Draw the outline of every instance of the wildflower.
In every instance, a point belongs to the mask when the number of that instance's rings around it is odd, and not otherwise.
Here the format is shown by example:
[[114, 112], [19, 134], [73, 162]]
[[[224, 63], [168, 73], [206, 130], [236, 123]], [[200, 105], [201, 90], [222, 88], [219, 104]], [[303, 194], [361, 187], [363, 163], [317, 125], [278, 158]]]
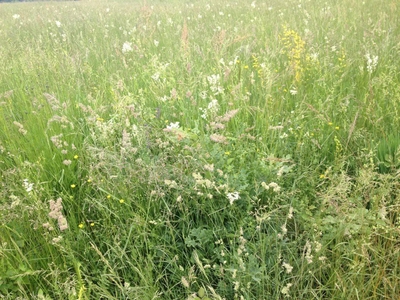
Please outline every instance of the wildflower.
[[208, 171], [213, 172], [214, 170], [214, 164], [209, 164], [211, 165], [206, 164], [205, 166], [204, 164], [204, 169]]
[[124, 199], [120, 199], [119, 202], [120, 203], [122, 204], [126, 201]]
[[76, 186], [75, 184], [71, 184], [70, 187], [74, 189]]
[[299, 92], [295, 89], [296, 88], [292, 89], [289, 91], [291, 95], [295, 95]]
[[125, 42], [123, 45], [122, 50], [123, 53], [125, 53], [133, 51], [132, 45], [133, 44], [129, 42]]
[[179, 123], [181, 122], [177, 122], [173, 123], [171, 121], [170, 125], [167, 125], [166, 129], [169, 130], [171, 130], [180, 128], [180, 127]]
[[55, 219], [57, 220], [60, 231], [64, 231], [64, 230], [68, 229], [68, 224], [66, 218], [63, 216], [62, 211], [63, 207], [62, 206], [62, 198], [58, 198], [57, 201], [51, 200], [49, 202], [50, 208], [50, 212], [48, 215], [50, 218]]
[[269, 190], [270, 188], [275, 192], [280, 192], [281, 188], [277, 183], [273, 182], [272, 182], [269, 184], [268, 185], [264, 182], [262, 182], [261, 185], [264, 189]]
[[80, 157], [78, 155], [74, 155], [74, 159], [78, 159]]
[[228, 156], [230, 155], [230, 151], [228, 151], [224, 152], [225, 155]]
[[159, 41], [155, 40], [154, 39], [154, 44], [157, 48], [159, 44]]
[[55, 21], [56, 26], [59, 28], [61, 27], [61, 22], [59, 21]]
[[325, 179], [326, 178], [325, 174], [320, 174], [319, 178], [321, 179]]
[[338, 125], [337, 127], [336, 125], [335, 130], [339, 130], [340, 129]]
[[306, 244], [303, 251], [303, 255], [306, 260], [307, 260], [308, 264], [311, 264], [313, 261], [313, 255], [311, 254], [312, 250], [311, 243], [308, 241], [306, 241]]
[[328, 125], [331, 126], [334, 124], [332, 122], [328, 122]]
[[293, 217], [293, 207], [290, 207], [289, 210], [289, 212], [287, 216], [288, 219], [292, 219]]
[[34, 185], [33, 183], [29, 183], [28, 179], [24, 179], [23, 182], [24, 187], [29, 194], [33, 189], [33, 185]]
[[367, 70], [370, 75], [375, 69], [376, 69], [378, 61], [378, 56], [371, 56], [368, 52], [365, 56], [365, 57], [367, 60]]
[[55, 243], [55, 244], [60, 242], [63, 238], [62, 236], [58, 236], [58, 237], [52, 239], [52, 242]]
[[189, 288], [190, 286], [190, 284], [185, 277], [182, 276], [181, 278], [181, 282], [184, 287]]
[[214, 99], [208, 104], [208, 105], [207, 109], [212, 113], [217, 113], [219, 110], [219, 105], [218, 100]]
[[293, 268], [294, 267], [289, 264], [285, 262], [283, 262], [282, 266], [284, 267], [287, 274], [290, 274], [292, 272]]
[[82, 223], [81, 223], [77, 226], [81, 229], [85, 228], [84, 227], [84, 224]]
[[93, 181], [90, 179], [88, 179], [87, 182], [90, 183]]
[[293, 285], [292, 283], [288, 283], [285, 287], [282, 288], [281, 293], [287, 297], [289, 297], [289, 290], [292, 285]]
[[287, 231], [286, 223], [284, 223], [281, 227], [282, 232], [283, 236], [286, 235], [288, 230]]
[[231, 193], [227, 193], [226, 195], [229, 201], [230, 205], [233, 205], [233, 202], [239, 199], [240, 197], [238, 192], [235, 192]]
[[91, 227], [94, 227], [95, 225], [94, 221], [93, 223], [92, 221], [90, 224]]
[[228, 144], [227, 139], [225, 136], [220, 135], [216, 134], [212, 134], [211, 136], [210, 134], [210, 140], [216, 143]]
[[15, 19], [19, 19], [20, 17], [20, 15], [18, 14], [14, 14], [12, 17]]
[[156, 73], [151, 76], [151, 77], [154, 81], [158, 81], [160, 77], [160, 73], [158, 72], [156, 72]]
[[221, 123], [213, 122], [212, 123], [211, 121], [210, 126], [213, 130], [221, 130], [225, 128], [225, 125]]
[[106, 198], [109, 199], [111, 198], [111, 195], [107, 195]]

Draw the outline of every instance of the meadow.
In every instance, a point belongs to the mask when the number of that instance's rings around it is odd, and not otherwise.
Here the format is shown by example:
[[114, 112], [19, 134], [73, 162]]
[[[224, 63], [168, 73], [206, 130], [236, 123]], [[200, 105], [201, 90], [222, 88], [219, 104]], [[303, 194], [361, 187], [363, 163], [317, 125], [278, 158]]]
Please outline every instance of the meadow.
[[300, 0], [238, 1], [207, 0], [89, 1], [0, 3], [0, 299], [197, 299], [400, 299], [400, 133], [400, 4], [395, 0], [335, 1]]

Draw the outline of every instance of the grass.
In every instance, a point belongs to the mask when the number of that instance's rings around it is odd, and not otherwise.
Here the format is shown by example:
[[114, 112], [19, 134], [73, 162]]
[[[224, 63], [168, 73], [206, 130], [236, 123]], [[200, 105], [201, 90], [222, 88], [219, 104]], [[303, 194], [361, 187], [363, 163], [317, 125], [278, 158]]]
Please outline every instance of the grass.
[[228, 4], [222, 1], [153, 1], [147, 2], [102, 1], [1, 3], [0, 19], [0, 88], [0, 298], [8, 299], [398, 299], [400, 285], [399, 220], [399, 139], [398, 135], [400, 100], [398, 3], [378, 0], [359, 2], [340, 0], [329, 4], [318, 1], [272, 1], [263, 3], [240, 0]]

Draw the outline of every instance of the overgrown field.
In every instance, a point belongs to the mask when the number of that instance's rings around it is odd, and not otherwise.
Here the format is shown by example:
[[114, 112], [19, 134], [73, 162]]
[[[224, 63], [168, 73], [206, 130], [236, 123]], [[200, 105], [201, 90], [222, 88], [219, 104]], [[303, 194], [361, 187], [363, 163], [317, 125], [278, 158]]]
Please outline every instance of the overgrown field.
[[8, 3], [0, 7], [0, 299], [329, 299], [399, 299], [400, 291], [400, 4], [395, 0], [337, 1], [299, 0], [239, 1], [150, 1], [124, 2], [90, 1], [68, 2]]

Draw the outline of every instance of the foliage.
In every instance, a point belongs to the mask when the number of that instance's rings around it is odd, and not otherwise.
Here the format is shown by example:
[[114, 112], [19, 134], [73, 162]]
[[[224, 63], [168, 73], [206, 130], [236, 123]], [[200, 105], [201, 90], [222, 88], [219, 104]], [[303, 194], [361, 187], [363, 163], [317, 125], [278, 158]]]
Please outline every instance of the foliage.
[[85, 1], [64, 3], [46, 2], [2, 5], [0, 13], [0, 39], [8, 42], [0, 44], [0, 145], [0, 297], [6, 299], [328, 299], [396, 299], [399, 293], [400, 279], [398, 234], [400, 230], [399, 181], [399, 135], [392, 131], [399, 126], [399, 86], [397, 4], [376, 0], [367, 3], [342, 0], [329, 4], [320, 1], [226, 2], [165, 2], [156, 0], [148, 3]]

